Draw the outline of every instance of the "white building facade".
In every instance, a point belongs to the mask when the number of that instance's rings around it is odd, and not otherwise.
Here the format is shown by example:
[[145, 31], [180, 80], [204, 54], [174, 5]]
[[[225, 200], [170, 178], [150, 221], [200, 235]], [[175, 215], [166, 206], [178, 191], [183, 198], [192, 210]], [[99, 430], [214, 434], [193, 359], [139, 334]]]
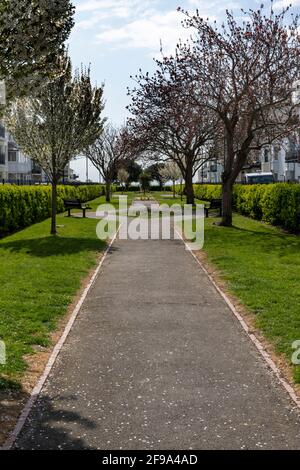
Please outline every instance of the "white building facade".
[[[23, 154], [14, 141], [7, 129], [0, 123], [0, 183], [23, 184], [30, 183], [32, 184], [47, 183], [48, 179], [44, 171], [34, 162], [29, 158]], [[65, 171], [64, 181], [69, 182], [73, 181], [77, 178], [70, 166], [68, 165]]]
[[15, 182], [19, 181], [24, 184], [24, 182], [32, 180], [32, 161], [28, 158], [22, 154], [12, 139], [9, 133], [0, 122], [0, 182], [4, 181], [6, 182], [8, 181]]
[[[278, 143], [278, 142], [262, 148], [257, 157], [257, 161], [250, 164], [245, 167], [237, 179], [238, 182], [246, 182], [246, 175], [250, 173], [262, 173], [267, 174], [271, 173], [273, 176], [274, 182], [296, 182], [300, 183], [300, 139], [287, 138]], [[223, 165], [219, 162], [207, 161], [198, 173], [197, 182], [202, 183], [220, 183], [222, 180]]]
[[291, 139], [285, 139], [279, 144], [277, 143], [263, 148], [260, 155], [261, 161], [261, 168], [262, 172], [272, 172], [275, 182], [296, 182], [300, 183], [300, 145], [295, 139], [289, 138]]
[[216, 161], [207, 161], [203, 165], [198, 172], [198, 175], [197, 182], [202, 183], [221, 183], [222, 181], [223, 166], [220, 162]]

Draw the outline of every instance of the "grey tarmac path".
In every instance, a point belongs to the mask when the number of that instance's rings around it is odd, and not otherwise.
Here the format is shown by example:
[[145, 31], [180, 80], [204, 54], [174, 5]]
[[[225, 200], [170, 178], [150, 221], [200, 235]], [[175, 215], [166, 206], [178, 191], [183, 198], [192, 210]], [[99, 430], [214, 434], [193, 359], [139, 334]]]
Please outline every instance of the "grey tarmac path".
[[300, 449], [300, 414], [284, 390], [278, 383], [234, 316], [180, 240], [160, 240], [130, 241], [116, 242], [85, 302], [79, 316], [15, 445], [19, 449], [157, 449]]

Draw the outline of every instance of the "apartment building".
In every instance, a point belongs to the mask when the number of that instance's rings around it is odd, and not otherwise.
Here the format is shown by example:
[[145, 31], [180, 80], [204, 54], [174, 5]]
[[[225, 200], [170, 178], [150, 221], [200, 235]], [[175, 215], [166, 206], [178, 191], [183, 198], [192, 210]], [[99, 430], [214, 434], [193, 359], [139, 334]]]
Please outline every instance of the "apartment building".
[[[23, 184], [30, 183], [32, 184], [47, 183], [48, 179], [44, 171], [34, 162], [28, 157], [23, 154], [6, 128], [0, 123], [0, 182], [15, 183]], [[64, 181], [69, 182], [76, 180], [76, 176], [68, 164], [65, 170]]]
[[[296, 182], [300, 183], [300, 139], [298, 140], [294, 138], [287, 138], [278, 143], [263, 147], [257, 156], [254, 161], [245, 166], [241, 173], [240, 173], [236, 181], [245, 182], [247, 174], [252, 173], [272, 174], [275, 182]], [[197, 182], [204, 183], [220, 183], [222, 179], [223, 166], [220, 162], [207, 161], [198, 173]]]
[[295, 139], [289, 138], [291, 139], [285, 139], [279, 144], [277, 143], [267, 147], [263, 148], [260, 155], [262, 172], [272, 172], [275, 181], [281, 181], [300, 182], [300, 146]]
[[9, 180], [24, 182], [31, 179], [32, 162], [20, 152], [17, 146], [14, 142], [9, 133], [0, 122], [0, 180], [11, 181]]
[[204, 163], [204, 164], [198, 172], [198, 175], [197, 182], [204, 183], [221, 183], [222, 180], [223, 166], [219, 161], [208, 161]]

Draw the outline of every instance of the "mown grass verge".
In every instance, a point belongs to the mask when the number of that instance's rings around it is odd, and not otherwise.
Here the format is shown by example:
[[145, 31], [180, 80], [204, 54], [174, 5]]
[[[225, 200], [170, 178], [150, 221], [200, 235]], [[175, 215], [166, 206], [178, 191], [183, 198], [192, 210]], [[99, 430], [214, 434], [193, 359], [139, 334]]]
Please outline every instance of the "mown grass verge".
[[33, 353], [36, 346], [48, 346], [50, 342], [50, 334], [57, 327], [58, 321], [66, 312], [68, 307], [81, 286], [82, 281], [96, 264], [99, 254], [105, 247], [105, 243], [99, 240], [96, 235], [96, 225], [98, 221], [94, 219], [70, 218], [58, 215], [59, 237], [49, 237], [49, 219], [34, 225], [0, 241], [0, 280], [1, 284], [0, 307], [0, 339], [6, 344], [7, 360], [6, 365], [0, 365], [0, 390], [17, 388], [26, 369], [25, 355]]
[[292, 366], [295, 383], [300, 383], [300, 366], [292, 365], [291, 358], [293, 352], [292, 343], [296, 340], [300, 340], [300, 236], [286, 234], [278, 229], [240, 215], [235, 215], [232, 228], [220, 227], [214, 223], [219, 219], [213, 218], [206, 220], [206, 227], [204, 251], [207, 255], [210, 263], [217, 268], [222, 278], [226, 281], [229, 292], [235, 295], [248, 310], [255, 315], [255, 325], [274, 346], [276, 351], [284, 354], [288, 362]]

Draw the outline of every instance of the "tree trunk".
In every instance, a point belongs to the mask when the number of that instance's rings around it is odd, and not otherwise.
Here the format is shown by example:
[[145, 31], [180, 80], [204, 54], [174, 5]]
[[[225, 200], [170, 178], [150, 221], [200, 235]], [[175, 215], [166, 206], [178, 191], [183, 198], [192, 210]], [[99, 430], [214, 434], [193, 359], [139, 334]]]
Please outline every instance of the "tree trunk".
[[[246, 163], [249, 153], [249, 146], [241, 151], [236, 155], [234, 154], [234, 150], [232, 142], [232, 139], [228, 139], [227, 146], [227, 156], [225, 164], [225, 169], [222, 178], [222, 220], [220, 225], [228, 227], [232, 227], [233, 211], [232, 205], [233, 201], [233, 192], [234, 184], [239, 174], [243, 167]], [[249, 141], [249, 145], [251, 144], [252, 138]]]
[[176, 191], [175, 184], [175, 180], [173, 180], [173, 197], [175, 200], [176, 196]]
[[56, 217], [57, 213], [57, 183], [55, 179], [52, 183], [52, 202], [51, 200], [52, 209], [51, 218], [52, 216], [51, 223], [51, 235], [56, 235], [57, 233]]
[[228, 180], [224, 180], [222, 186], [222, 220], [220, 225], [229, 227], [232, 226], [232, 206], [233, 188], [233, 184], [234, 184], [230, 179]]
[[193, 171], [192, 166], [188, 165], [187, 169], [186, 169], [185, 188], [186, 190], [187, 204], [191, 204], [194, 205], [194, 196], [193, 177]]
[[106, 202], [110, 202], [111, 198], [111, 184], [112, 183], [108, 182], [106, 184]]

